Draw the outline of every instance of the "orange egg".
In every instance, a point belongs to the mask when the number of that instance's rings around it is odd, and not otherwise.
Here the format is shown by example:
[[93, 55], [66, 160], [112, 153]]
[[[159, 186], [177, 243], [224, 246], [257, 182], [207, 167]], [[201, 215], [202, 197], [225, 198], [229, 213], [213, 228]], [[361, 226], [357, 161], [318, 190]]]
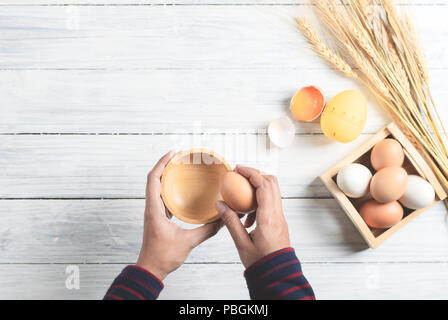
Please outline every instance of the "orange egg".
[[398, 141], [394, 139], [384, 139], [376, 144], [372, 150], [371, 155], [371, 163], [374, 169], [378, 171], [384, 168], [394, 166], [402, 166], [404, 161], [404, 152], [402, 147]]
[[401, 167], [386, 167], [375, 174], [372, 179], [370, 185], [370, 193], [374, 199], [381, 203], [386, 203], [398, 200], [402, 197], [406, 189], [408, 181], [408, 175], [406, 171]]
[[294, 117], [297, 121], [308, 122], [313, 121], [319, 117], [323, 110], [325, 106], [325, 100], [321, 92], [318, 88], [311, 86], [305, 87], [298, 91], [292, 99], [290, 105], [290, 109]]
[[385, 229], [391, 227], [401, 221], [403, 217], [404, 213], [403, 207], [396, 201], [391, 202], [383, 204], [376, 201], [372, 199], [370, 199], [363, 204], [360, 209], [359, 212], [366, 224], [373, 228]]
[[224, 201], [229, 207], [238, 212], [245, 213], [252, 211], [256, 208], [256, 202], [255, 191], [253, 187], [248, 180], [243, 176], [233, 171], [231, 171], [224, 174], [221, 178], [220, 185], [220, 189], [221, 195]]

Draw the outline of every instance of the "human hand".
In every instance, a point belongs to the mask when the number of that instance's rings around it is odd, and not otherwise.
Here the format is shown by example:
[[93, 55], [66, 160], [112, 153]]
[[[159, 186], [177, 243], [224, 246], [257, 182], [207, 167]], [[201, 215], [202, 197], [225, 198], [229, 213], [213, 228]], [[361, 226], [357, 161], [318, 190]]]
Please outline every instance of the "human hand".
[[189, 230], [183, 229], [170, 221], [171, 215], [165, 207], [161, 197], [161, 177], [165, 167], [175, 154], [175, 151], [171, 151], [160, 159], [151, 172], [148, 174], [146, 192], [146, 204], [144, 218], [144, 224], [143, 241], [142, 246], [138, 260], [136, 264], [152, 273], [162, 281], [168, 274], [181, 266], [188, 256], [192, 249], [218, 232], [222, 225], [221, 220]]
[[[256, 190], [256, 198], [258, 206], [256, 212], [249, 214], [246, 219], [243, 225], [238, 215], [223, 202], [219, 201], [216, 203], [216, 207], [221, 216], [221, 218], [228, 229], [234, 241], [243, 265], [247, 268], [258, 260], [275, 251], [285, 248], [290, 247], [289, 233], [287, 224], [283, 214], [281, 199], [279, 187], [276, 177], [268, 175], [263, 175], [257, 170], [252, 168], [237, 166], [235, 171], [249, 179], [249, 180]], [[249, 233], [246, 229], [253, 225], [256, 221], [256, 228]]]

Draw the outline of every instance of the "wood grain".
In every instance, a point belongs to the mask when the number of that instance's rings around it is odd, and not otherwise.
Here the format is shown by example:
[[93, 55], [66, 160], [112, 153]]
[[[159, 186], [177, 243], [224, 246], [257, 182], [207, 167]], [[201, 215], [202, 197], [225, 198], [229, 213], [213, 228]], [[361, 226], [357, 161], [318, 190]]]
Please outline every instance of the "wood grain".
[[[310, 0], [235, 0], [231, 1], [225, 0], [130, 0], [126, 1], [120, 0], [1, 0], [0, 5], [72, 5], [76, 4], [85, 5], [168, 5], [172, 4], [183, 5], [239, 5], [243, 4], [258, 5], [287, 4], [306, 5], [310, 5]], [[395, 0], [396, 4], [410, 5], [429, 6], [437, 4], [446, 4], [445, 0], [432, 0], [428, 1], [422, 0]]]
[[271, 147], [265, 134], [230, 134], [205, 135], [200, 134], [190, 135], [165, 134], [147, 135], [5, 135], [0, 137], [0, 168], [2, 175], [0, 182], [0, 198], [143, 198], [147, 174], [159, 158], [169, 150], [174, 149], [178, 151], [193, 148], [207, 148], [223, 155], [232, 167], [238, 164], [250, 166], [278, 176], [283, 197], [330, 197], [330, 194], [317, 177], [344, 157], [371, 135], [364, 135], [352, 143], [343, 145], [332, 141], [322, 135], [297, 135], [292, 146], [286, 149]]
[[[369, 94], [369, 117], [365, 135], [354, 143], [347, 145], [332, 143], [320, 134], [319, 123], [297, 124], [297, 136], [293, 147], [286, 150], [271, 149], [254, 157], [267, 144], [264, 129], [269, 121], [287, 113], [288, 100], [300, 86], [312, 84], [324, 87], [327, 98], [344, 89], [363, 89], [353, 82], [340, 76], [312, 52], [294, 26], [294, 18], [304, 15], [316, 22], [308, 0], [167, 0], [0, 0], [0, 94], [2, 101], [0, 114], [0, 231], [0, 299], [101, 299], [114, 278], [126, 264], [134, 262], [140, 246], [145, 176], [159, 157], [170, 148], [208, 147], [222, 153], [231, 164], [244, 163], [278, 175], [292, 241], [308, 278], [320, 299], [447, 299], [448, 228], [445, 208], [440, 204], [420, 216], [374, 251], [367, 249], [360, 235], [333, 199], [316, 177], [335, 164], [389, 121]], [[237, 253], [226, 229], [193, 251], [186, 264], [168, 278], [161, 299], [247, 299], [248, 295]], [[444, 0], [399, 0], [415, 19], [427, 53], [436, 100], [443, 103], [448, 97], [444, 82], [448, 75], [446, 19], [448, 8]], [[65, 286], [67, 264], [79, 265], [81, 272], [81, 290], [67, 290]], [[448, 120], [448, 113], [442, 109], [442, 117]]]
[[[117, 200], [3, 200], [0, 204], [0, 263], [135, 263], [141, 244], [143, 221], [144, 200]], [[358, 232], [334, 199], [290, 199], [282, 201], [290, 232], [292, 244], [303, 262], [336, 262], [340, 263], [377, 262], [448, 262], [448, 229], [446, 211], [443, 205], [439, 204], [418, 217], [389, 239], [378, 250], [369, 250]], [[228, 230], [224, 229], [194, 250], [187, 261], [197, 263], [236, 263], [240, 261]], [[194, 227], [174, 219], [175, 222], [186, 228]]]
[[[371, 264], [330, 264], [302, 264], [304, 273], [312, 285], [318, 299], [413, 299], [448, 299], [446, 288], [448, 284], [448, 263], [434, 264], [429, 263], [415, 264], [400, 263], [388, 264], [379, 263]], [[68, 290], [65, 285], [67, 265], [16, 265], [0, 265], [0, 273], [8, 275], [0, 278], [0, 299], [14, 299], [19, 297], [23, 299], [101, 299], [113, 280], [126, 265], [79, 265], [80, 275], [80, 290]], [[242, 273], [244, 269], [240, 264], [218, 265], [191, 264], [183, 266], [167, 278], [160, 299], [189, 299], [193, 300], [216, 299], [249, 299], [248, 292]], [[25, 274], [28, 281], [22, 281]]]
[[[295, 26], [295, 17], [305, 16], [316, 22], [310, 6], [243, 6], [232, 6], [4, 6], [0, 14], [0, 69], [59, 69], [63, 68], [90, 69], [201, 69], [205, 70], [228, 69], [280, 69], [293, 68], [302, 70], [313, 69], [320, 70], [329, 68], [309, 47]], [[415, 18], [427, 55], [429, 67], [439, 69], [448, 67], [446, 56], [448, 41], [445, 28], [448, 6], [419, 6]]]
[[[364, 132], [375, 133], [388, 121], [388, 117], [377, 105], [375, 98], [366, 90], [351, 80], [347, 79], [329, 69], [318, 72], [311, 70], [304, 70], [299, 73], [295, 70], [274, 70], [269, 72], [257, 70], [220, 70], [216, 71], [196, 70], [154, 70], [150, 72], [146, 70], [14, 70], [0, 71], [0, 95], [4, 98], [0, 114], [0, 133], [194, 133], [222, 133], [230, 130], [243, 133], [256, 133], [267, 126], [270, 121], [289, 113], [289, 100], [300, 87], [316, 83], [325, 88], [325, 94], [328, 100], [340, 91], [348, 89], [362, 90], [369, 102], [368, 124]], [[297, 133], [321, 133], [319, 121], [312, 123], [296, 123]], [[440, 80], [434, 89], [435, 98], [439, 101], [448, 100], [448, 90]], [[433, 71], [434, 78], [441, 79], [448, 75], [448, 70]], [[442, 108], [442, 114], [448, 116], [448, 112]]]
[[178, 151], [198, 147], [210, 149], [224, 156], [232, 167], [238, 164], [254, 167], [278, 177], [280, 183], [282, 196], [288, 198], [331, 197], [330, 193], [318, 177], [342, 159], [372, 135], [364, 135], [352, 143], [345, 145], [333, 142], [322, 135], [297, 135], [292, 146], [286, 149], [271, 147], [265, 134], [256, 135], [250, 134], [245, 135], [228, 133], [212, 135], [191, 134], [181, 135], [173, 134], [139, 135], [8, 135], [0, 136], [0, 168], [2, 175], [0, 182], [0, 198], [144, 198], [146, 176], [158, 159], [170, 149], [174, 149]]
[[[341, 76], [331, 69], [317, 72], [313, 70], [304, 70], [299, 73], [295, 70], [274, 70], [269, 72], [258, 70], [221, 70], [212, 72], [201, 70], [155, 70], [150, 72], [143, 70], [16, 70], [0, 71], [0, 95], [3, 99], [0, 115], [0, 133], [194, 133], [220, 133], [232, 130], [248, 133], [256, 133], [267, 126], [270, 121], [289, 113], [289, 100], [300, 87], [312, 84], [320, 84], [328, 101], [340, 91], [350, 89], [361, 90], [368, 99], [369, 111], [365, 133], [376, 133], [390, 120], [382, 110], [373, 96], [365, 89], [351, 80]], [[448, 77], [448, 70], [434, 70], [432, 74], [434, 99], [442, 106], [448, 99], [448, 89], [444, 84], [444, 79]], [[296, 131], [301, 134], [321, 133], [320, 122], [310, 123], [296, 123]], [[448, 109], [439, 108], [443, 119], [448, 120]]]

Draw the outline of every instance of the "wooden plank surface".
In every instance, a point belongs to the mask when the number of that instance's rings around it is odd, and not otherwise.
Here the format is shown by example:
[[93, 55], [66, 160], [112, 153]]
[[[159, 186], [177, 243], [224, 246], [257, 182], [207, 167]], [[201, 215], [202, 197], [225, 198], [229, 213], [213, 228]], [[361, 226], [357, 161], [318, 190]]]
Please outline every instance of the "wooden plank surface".
[[333, 142], [322, 135], [297, 135], [292, 146], [286, 149], [271, 148], [266, 135], [241, 134], [191, 135], [155, 134], [157, 135], [5, 135], [0, 137], [0, 147], [3, 151], [0, 157], [0, 168], [2, 175], [0, 182], [0, 198], [143, 198], [147, 174], [158, 159], [171, 148], [178, 151], [198, 147], [204, 147], [215, 151], [224, 156], [232, 166], [239, 164], [251, 166], [278, 176], [283, 197], [332, 197], [317, 177], [344, 157], [357, 146], [371, 136], [364, 135], [352, 143], [345, 145]]
[[[367, 249], [359, 234], [327, 191], [316, 178], [389, 121], [369, 94], [369, 118], [365, 134], [354, 143], [346, 145], [333, 143], [321, 135], [318, 123], [298, 124], [294, 146], [283, 151], [270, 147], [265, 154], [266, 136], [263, 130], [271, 119], [287, 114], [288, 100], [299, 87], [311, 84], [322, 86], [328, 98], [342, 90], [352, 88], [364, 90], [355, 83], [339, 75], [313, 53], [294, 27], [294, 18], [304, 15], [316, 22], [307, 0], [245, 0], [239, 1], [209, 0], [81, 0], [0, 0], [0, 139], [0, 288], [0, 298], [100, 299], [112, 280], [127, 263], [134, 263], [140, 246], [145, 176], [159, 156], [171, 148], [209, 147], [221, 153], [233, 164], [240, 163], [254, 166], [279, 176], [292, 242], [319, 299], [422, 299], [447, 298], [448, 230], [445, 207], [439, 204], [415, 220], [374, 251]], [[193, 251], [186, 264], [167, 279], [161, 299], [247, 299], [248, 295], [242, 274], [243, 269], [226, 229]], [[427, 53], [436, 100], [442, 103], [448, 99], [448, 92], [444, 85], [448, 72], [446, 20], [448, 6], [445, 0], [401, 0], [415, 19]], [[79, 265], [81, 272], [81, 290], [67, 290], [65, 286], [67, 264]], [[443, 118], [448, 120], [448, 111], [442, 111]]]
[[[448, 299], [448, 294], [446, 288], [448, 284], [448, 264], [444, 263], [436, 264], [426, 263], [418, 264], [418, 270], [413, 264], [401, 263], [386, 264], [382, 263], [368, 264], [302, 264], [303, 271], [313, 287], [318, 299], [398, 299]], [[78, 265], [80, 273], [80, 290], [68, 290], [65, 285], [67, 265], [12, 265], [0, 265], [0, 273], [8, 276], [0, 277], [0, 299], [13, 299], [19, 297], [26, 299], [60, 299], [64, 297], [68, 299], [101, 299], [114, 278], [126, 265]], [[245, 281], [242, 274], [244, 269], [241, 264], [188, 264], [183, 266], [167, 278], [160, 299], [249, 299], [248, 293]], [[17, 281], [17, 279], [23, 279], [25, 274], [27, 281]]]
[[213, 150], [224, 156], [233, 168], [237, 164], [254, 167], [278, 177], [280, 183], [282, 197], [287, 198], [331, 197], [330, 193], [318, 177], [342, 159], [372, 135], [363, 135], [354, 142], [344, 145], [332, 142], [323, 135], [297, 135], [293, 145], [285, 150], [273, 147], [268, 143], [266, 134], [232, 134], [200, 135], [154, 134], [156, 135], [5, 135], [0, 137], [0, 147], [3, 151], [0, 157], [0, 168], [2, 175], [0, 182], [0, 198], [8, 199], [33, 198], [85, 198], [89, 199], [102, 198], [144, 198], [146, 176], [158, 159], [170, 149], [185, 150], [194, 147], [202, 147]]
[[[340, 91], [351, 89], [361, 90], [369, 100], [368, 119], [364, 133], [377, 133], [390, 119], [378, 106], [376, 99], [363, 87], [329, 69], [317, 72], [313, 70], [304, 70], [299, 73], [295, 70], [275, 70], [267, 72], [260, 70], [221, 70], [212, 72], [201, 70], [181, 70], [174, 72], [170, 70], [84, 70], [14, 70], [0, 71], [0, 95], [4, 98], [0, 114], [0, 133], [191, 133], [195, 132], [222, 133], [231, 130], [255, 133], [265, 128], [270, 121], [289, 113], [289, 100], [300, 87], [319, 83], [328, 101]], [[443, 83], [448, 74], [448, 70], [433, 70], [433, 95], [441, 105], [448, 100], [448, 89]], [[320, 125], [317, 121], [313, 123], [296, 123], [297, 134], [321, 133]], [[448, 109], [440, 108], [441, 116], [448, 121]]]
[[[173, 4], [182, 5], [237, 5], [245, 4], [256, 5], [262, 5], [283, 4], [288, 5], [292, 4], [299, 5], [309, 5], [310, 1], [308, 0], [126, 0], [128, 1], [120, 0], [40, 0], [1, 0], [0, 5], [76, 5], [74, 4], [83, 5], [169, 5]], [[435, 5], [442, 5], [446, 4], [445, 0], [395, 0], [396, 4], [405, 5], [428, 6]]]
[[[289, 113], [289, 100], [300, 87], [317, 83], [323, 88], [328, 100], [342, 90], [352, 89], [363, 90], [369, 101], [368, 124], [364, 132], [375, 133], [387, 122], [388, 117], [377, 106], [376, 99], [366, 90], [356, 83], [329, 69], [318, 72], [314, 70], [275, 70], [267, 72], [260, 70], [220, 70], [211, 72], [204, 70], [155, 70], [151, 71], [143, 70], [30, 70], [0, 71], [0, 94], [3, 98], [3, 104], [0, 110], [0, 133], [39, 133], [43, 132], [58, 133], [189, 133], [196, 132], [221, 133], [231, 130], [256, 133], [261, 129], [265, 129], [270, 121]], [[320, 123], [300, 123], [296, 122], [297, 133], [321, 133]], [[448, 100], [448, 90], [440, 80], [433, 90], [437, 101]], [[448, 70], [435, 70], [432, 77], [439, 79], [448, 76]], [[442, 109], [444, 115], [448, 115], [448, 111]]]
[[[0, 202], [0, 263], [135, 263], [141, 245], [144, 204], [144, 200], [117, 200], [4, 200]], [[445, 207], [441, 203], [420, 216], [389, 239], [377, 250], [369, 249], [355, 228], [345, 215], [334, 199], [289, 199], [283, 201], [284, 211], [288, 222], [292, 244], [296, 248], [299, 258], [304, 262], [416, 262], [448, 262], [448, 239]], [[239, 259], [233, 243], [227, 230], [223, 229], [217, 235], [194, 250], [187, 261], [196, 263], [237, 263]], [[193, 226], [173, 220], [188, 229]]]
[[[306, 16], [315, 21], [312, 9], [308, 6], [219, 6], [4, 6], [0, 12], [0, 69], [59, 69], [63, 68], [152, 69], [203, 69], [207, 70], [226, 69], [283, 69], [287, 68], [310, 69], [328, 69], [327, 65], [311, 51], [305, 40], [298, 32], [294, 20], [299, 16]], [[448, 67], [448, 62], [445, 58], [448, 44], [448, 35], [444, 32], [448, 6], [418, 6], [418, 13], [415, 17], [427, 55], [429, 67], [439, 69]]]

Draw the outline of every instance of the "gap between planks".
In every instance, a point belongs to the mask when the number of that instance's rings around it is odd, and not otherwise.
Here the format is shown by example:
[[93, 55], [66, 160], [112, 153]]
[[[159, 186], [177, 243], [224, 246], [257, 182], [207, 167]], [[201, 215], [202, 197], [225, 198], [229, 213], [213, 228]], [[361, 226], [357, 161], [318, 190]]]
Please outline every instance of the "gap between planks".
[[[62, 200], [60, 201], [69, 200], [145, 200], [145, 197], [109, 197], [111, 198], [106, 197], [78, 198], [63, 197], [55, 198], [47, 197], [49, 198], [41, 197], [32, 198], [34, 197], [19, 198], [15, 198], [7, 197], [1, 198], [0, 196], [0, 201], [27, 200]], [[320, 197], [282, 197], [282, 200], [330, 200], [334, 197]]]
[[[178, 67], [169, 68], [149, 67], [143, 67], [139, 68], [129, 67], [124, 68], [120, 67], [94, 68], [75, 67], [71, 68], [50, 68], [52, 67], [44, 68], [6, 68], [4, 67], [0, 68], [0, 72], [17, 71], [88, 71], [255, 71], [259, 70], [268, 71], [288, 71], [294, 70], [303, 71], [314, 71], [331, 70], [338, 74], [340, 72], [331, 66], [329, 65], [321, 68], [317, 67], [306, 68], [304, 67], [264, 67], [263, 69], [251, 68], [229, 67], [230, 68], [208, 67], [203, 68], [199, 67], [188, 67], [184, 68]], [[429, 71], [446, 71], [448, 68], [442, 67], [429, 67]], [[353, 68], [353, 70], [358, 70], [358, 68]], [[350, 79], [350, 78], [344, 77]]]
[[[66, 3], [21, 3], [17, 4], [9, 3], [0, 3], [0, 7], [25, 7], [23, 6], [32, 7], [37, 7], [41, 6], [46, 7], [58, 7], [71, 6], [90, 7], [88, 6], [106, 7], [113, 6], [117, 7], [138, 6], [162, 6], [166, 7], [173, 6], [280, 6], [315, 6], [314, 4], [293, 2], [270, 2], [265, 3], [249, 2], [231, 2], [225, 3], [219, 2], [201, 3], [195, 2], [187, 3], [189, 2], [181, 3], [169, 2], [165, 3], [161, 2], [157, 3], [135, 3], [131, 2], [127, 3], [87, 3], [68, 2]], [[447, 6], [447, 3], [432, 2], [428, 3], [424, 2], [410, 3], [403, 2], [405, 3], [396, 3], [397, 6], [408, 7], [435, 6]]]
[[[267, 133], [245, 132], [209, 132], [211, 133], [205, 132], [200, 133], [192, 132], [153, 132], [131, 133], [122, 132], [118, 133], [82, 133], [84, 132], [77, 133], [73, 132], [73, 133], [46, 132], [42, 133], [32, 133], [34, 132], [27, 133], [23, 132], [19, 133], [10, 132], [12, 133], [0, 133], [0, 136], [22, 136], [20, 135], [45, 136], [50, 135], [71, 136], [75, 135], [88, 136], [90, 135], [95, 136], [108, 136], [112, 135], [121, 136], [161, 136], [168, 135], [199, 136], [213, 136], [236, 135], [248, 135], [263, 136], [267, 136]], [[296, 132], [295, 135], [298, 136], [306, 136], [323, 135], [323, 133], [315, 132]], [[376, 132], [365, 132], [361, 135], [371, 135]]]
[[[304, 262], [300, 261], [301, 265], [369, 265], [386, 264], [390, 265], [427, 264], [448, 264], [448, 261], [377, 261], [364, 261], [342, 262], [338, 261], [332, 262], [318, 261]], [[12, 263], [5, 262], [1, 262], [0, 266], [5, 265], [5, 266], [16, 265], [73, 265], [71, 264], [82, 265], [104, 266], [113, 265], [124, 265], [135, 264], [135, 261], [126, 261], [124, 262], [110, 262], [106, 263], [96, 262], [32, 262], [10, 262]], [[184, 262], [183, 265], [242, 265], [242, 262], [208, 262]]]

